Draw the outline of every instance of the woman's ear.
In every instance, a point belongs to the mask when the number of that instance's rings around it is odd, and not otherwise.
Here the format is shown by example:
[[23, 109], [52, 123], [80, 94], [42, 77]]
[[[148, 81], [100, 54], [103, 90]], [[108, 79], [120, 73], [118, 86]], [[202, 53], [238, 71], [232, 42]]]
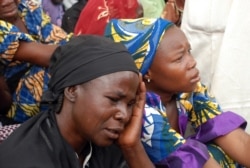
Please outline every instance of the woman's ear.
[[76, 86], [69, 86], [71, 87], [66, 87], [64, 90], [64, 95], [67, 100], [71, 102], [75, 102], [76, 98]]

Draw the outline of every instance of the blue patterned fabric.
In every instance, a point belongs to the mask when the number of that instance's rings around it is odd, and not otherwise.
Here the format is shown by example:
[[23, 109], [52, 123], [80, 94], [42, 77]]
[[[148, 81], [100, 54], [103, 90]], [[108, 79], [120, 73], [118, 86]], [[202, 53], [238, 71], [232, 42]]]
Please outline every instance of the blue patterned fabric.
[[43, 13], [42, 8], [31, 0], [21, 0], [18, 5], [18, 9], [19, 15], [24, 22], [28, 31], [28, 35], [22, 32], [15, 26], [3, 20], [0, 20], [0, 60], [4, 67], [4, 75], [7, 80], [12, 77], [24, 69], [28, 68], [28, 70], [21, 78], [13, 95], [13, 103], [7, 115], [8, 117], [13, 119], [18, 122], [23, 122], [35, 115], [40, 111], [40, 104], [41, 98], [43, 91], [47, 90], [48, 81], [50, 77], [48, 73], [46, 68], [36, 65], [31, 65], [30, 63], [18, 61], [14, 60], [15, 53], [19, 45], [19, 41], [24, 41], [28, 42], [35, 41], [48, 44], [57, 44], [62, 45], [66, 43], [73, 34], [67, 34], [59, 27], [51, 24], [49, 16]]
[[[222, 167], [226, 168], [228, 167], [233, 168], [241, 166], [234, 162], [231, 158], [227, 156], [221, 148], [209, 141], [219, 136], [224, 135], [239, 127], [245, 128], [246, 122], [242, 117], [230, 112], [226, 112], [222, 113], [220, 107], [213, 96], [209, 95], [205, 86], [200, 83], [198, 83], [195, 91], [191, 93], [182, 93], [177, 96], [176, 100], [179, 116], [179, 125], [180, 133], [171, 128], [166, 113], [165, 108], [163, 107], [159, 96], [152, 92], [148, 92], [147, 96], [143, 123], [142, 136], [142, 141], [145, 148], [151, 159], [155, 164], [160, 165], [179, 166], [180, 161], [177, 159], [175, 163], [172, 158], [181, 158], [182, 166], [183, 168], [187, 163], [192, 167], [201, 167], [203, 165], [210, 155], [214, 157]], [[191, 123], [193, 134], [186, 136], [185, 133], [188, 123]], [[221, 123], [228, 126], [226, 127], [220, 127]], [[187, 152], [189, 156], [187, 158]]]

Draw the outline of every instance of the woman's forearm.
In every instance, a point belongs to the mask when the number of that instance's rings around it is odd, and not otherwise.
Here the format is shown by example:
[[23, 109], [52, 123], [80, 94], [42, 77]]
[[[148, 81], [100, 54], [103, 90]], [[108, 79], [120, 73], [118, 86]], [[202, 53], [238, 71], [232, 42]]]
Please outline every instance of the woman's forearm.
[[49, 65], [50, 59], [53, 53], [58, 46], [59, 45], [49, 44], [45, 44], [34, 42], [20, 42], [20, 44], [14, 58], [17, 60], [21, 61], [30, 62], [30, 63], [38, 65], [47, 67]]
[[250, 135], [247, 133], [241, 128], [238, 128], [223, 136], [221, 136], [217, 138], [214, 140], [216, 144], [222, 148], [231, 158], [242, 165], [247, 166], [245, 167], [250, 167], [250, 162], [249, 158], [250, 154]]

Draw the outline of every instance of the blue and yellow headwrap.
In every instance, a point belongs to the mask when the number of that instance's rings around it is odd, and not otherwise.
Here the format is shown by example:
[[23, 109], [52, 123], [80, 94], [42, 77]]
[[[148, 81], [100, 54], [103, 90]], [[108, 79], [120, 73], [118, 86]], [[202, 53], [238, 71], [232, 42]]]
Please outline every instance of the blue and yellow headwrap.
[[114, 19], [110, 21], [107, 25], [105, 32], [105, 36], [112, 39], [116, 42], [120, 42], [124, 44], [127, 48], [132, 56], [135, 62], [137, 67], [143, 75], [147, 72], [151, 65], [156, 52], [156, 50], [163, 35], [166, 30], [174, 24], [171, 22], [160, 18], [154, 19], [138, 18], [140, 19]]

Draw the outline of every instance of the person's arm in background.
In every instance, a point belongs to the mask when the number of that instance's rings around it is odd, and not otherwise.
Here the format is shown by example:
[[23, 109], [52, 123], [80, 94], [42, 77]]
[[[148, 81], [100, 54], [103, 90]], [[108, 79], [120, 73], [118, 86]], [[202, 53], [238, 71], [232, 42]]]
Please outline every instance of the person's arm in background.
[[14, 59], [21, 61], [29, 62], [33, 64], [37, 64], [38, 65], [47, 67], [49, 65], [50, 59], [53, 53], [58, 46], [59, 45], [50, 44], [52, 45], [33, 42], [20, 42], [19, 46], [14, 57]]
[[[14, 34], [16, 33], [18, 37], [19, 46], [14, 56], [14, 59], [27, 62], [38, 65], [47, 67], [49, 63], [50, 59], [51, 56], [55, 49], [60, 45], [64, 45], [73, 35], [72, 33], [66, 33], [62, 28], [51, 23], [51, 22], [48, 15], [43, 12], [42, 8], [37, 8], [37, 10], [33, 12], [33, 15], [41, 16], [41, 20], [34, 22], [34, 26], [40, 27], [40, 32], [39, 42], [34, 42], [38, 40], [36, 39], [31, 39], [34, 38], [28, 35], [30, 34], [21, 34], [19, 33], [19, 29], [14, 29]], [[56, 0], [54, 1], [60, 3], [63, 1], [61, 0]], [[13, 31], [13, 29], [10, 30]]]
[[[50, 59], [51, 56], [54, 51], [60, 43], [62, 38], [60, 37], [62, 36], [56, 36], [52, 39], [47, 38], [48, 40], [49, 41], [41, 42], [37, 42], [31, 35], [24, 33], [20, 32], [20, 30], [15, 26], [11, 24], [4, 21], [0, 20], [0, 30], [3, 32], [0, 34], [0, 38], [7, 39], [5, 43], [0, 43], [0, 54], [2, 59], [4, 59], [5, 66], [9, 66], [7, 65], [13, 60], [23, 61], [28, 62], [42, 66], [48, 66]], [[62, 40], [64, 44], [65, 43], [67, 42], [68, 38], [66, 40]], [[69, 36], [65, 36], [69, 38], [71, 37]], [[58, 37], [58, 40], [54, 40], [57, 39], [55, 38]]]

